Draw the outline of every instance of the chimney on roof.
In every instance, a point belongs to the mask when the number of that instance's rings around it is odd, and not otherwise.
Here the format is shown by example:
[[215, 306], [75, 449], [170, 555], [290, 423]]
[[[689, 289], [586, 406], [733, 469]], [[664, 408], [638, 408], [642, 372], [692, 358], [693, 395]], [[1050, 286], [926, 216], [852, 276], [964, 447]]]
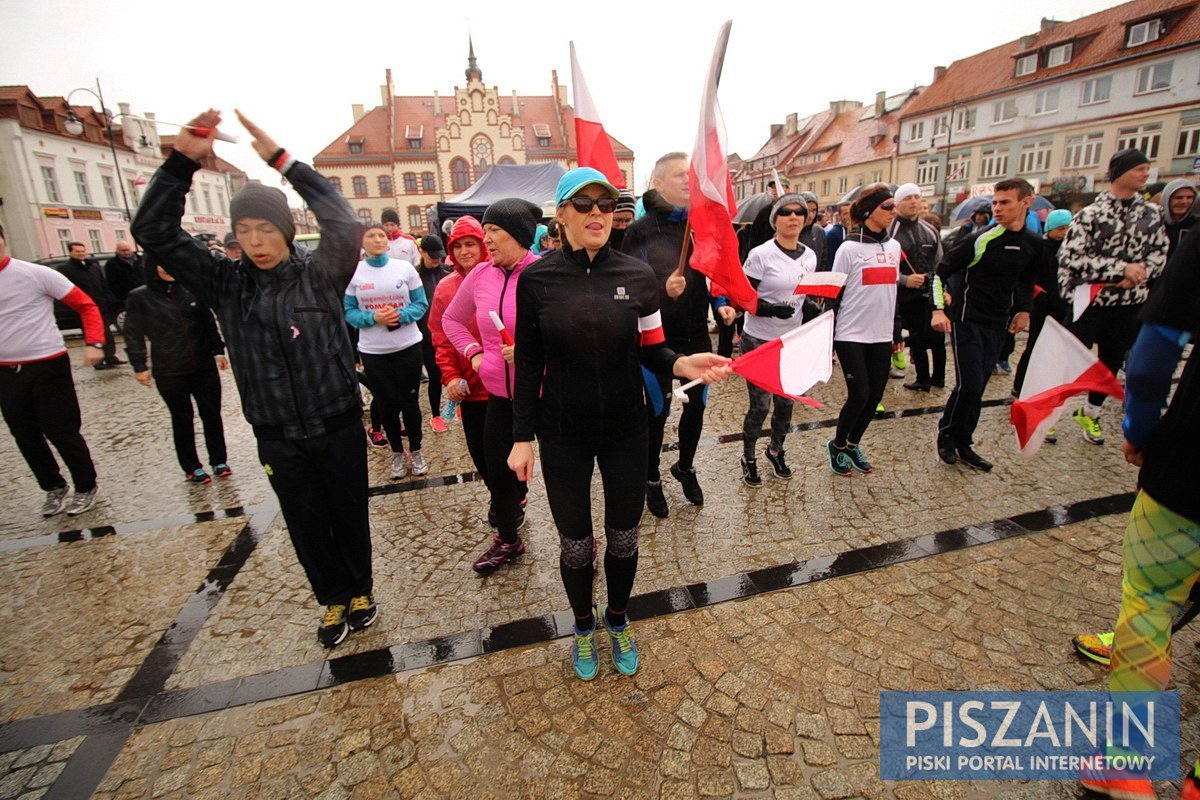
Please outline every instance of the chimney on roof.
[[511, 116], [518, 116], [520, 112], [519, 102], [517, 92], [516, 90], [512, 90], [512, 109]]
[[773, 138], [779, 134], [783, 130], [784, 126], [780, 124], [774, 124], [774, 123], [770, 125], [770, 138]]
[[1020, 46], [1023, 51], [1030, 48], [1037, 42], [1038, 36], [1037, 34], [1029, 34], [1020, 38]]
[[1040, 22], [1040, 32], [1044, 33], [1061, 24], [1062, 24], [1062, 21], [1043, 17]]
[[945, 74], [948, 69], [944, 66], [934, 66], [934, 74], [933, 78], [934, 82], [942, 78]]
[[830, 101], [830, 111], [834, 116], [839, 115], [851, 110], [862, 108], [862, 103], [858, 101], [843, 100]]
[[129, 103], [123, 102], [118, 104], [119, 115], [131, 115], [131, 107]]
[[794, 112], [787, 115], [786, 119], [785, 130], [787, 136], [792, 136], [796, 135], [798, 126], [798, 114]]
[[352, 112], [353, 122], [357, 123], [365, 114], [364, 108], [363, 104], [352, 104]]
[[876, 93], [874, 107], [874, 114], [876, 117], [880, 117], [884, 115], [886, 106], [886, 91], [880, 91]]
[[437, 90], [435, 90], [432, 99], [432, 110], [434, 115], [439, 116], [443, 113], [442, 112], [439, 94]]

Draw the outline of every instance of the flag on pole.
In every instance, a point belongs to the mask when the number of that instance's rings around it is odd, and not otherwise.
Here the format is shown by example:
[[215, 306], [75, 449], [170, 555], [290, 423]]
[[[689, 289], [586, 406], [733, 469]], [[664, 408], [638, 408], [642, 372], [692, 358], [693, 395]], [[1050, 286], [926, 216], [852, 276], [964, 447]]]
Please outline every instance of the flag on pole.
[[1073, 294], [1073, 316], [1072, 321], [1077, 321], [1085, 312], [1098, 295], [1109, 284], [1096, 283], [1091, 284], [1081, 284], [1075, 287]]
[[830, 272], [813, 272], [803, 276], [792, 294], [833, 299], [839, 295], [847, 280], [847, 274]]
[[569, 42], [574, 100], [574, 124], [578, 165], [598, 169], [616, 188], [625, 188], [625, 182], [609, 138], [603, 126], [579, 66], [574, 44]]
[[812, 405], [819, 405], [815, 401], [801, 396], [818, 382], [826, 382], [831, 378], [834, 325], [834, 312], [828, 311], [809, 322], [733, 360], [730, 367], [749, 382], [767, 391]]
[[1019, 447], [1023, 455], [1032, 456], [1040, 448], [1047, 430], [1053, 427], [1067, 399], [1075, 395], [1087, 392], [1100, 392], [1123, 401], [1124, 391], [1109, 369], [1086, 347], [1062, 325], [1052, 318], [1048, 318], [1034, 346], [1020, 395], [1011, 408], [1010, 418], [1016, 433]]
[[754, 310], [758, 296], [746, 278], [738, 253], [738, 242], [731, 222], [737, 210], [726, 162], [725, 126], [717, 98], [717, 92], [732, 21], [727, 21], [721, 28], [707, 76], [701, 106], [700, 122], [689, 172], [689, 225], [694, 236], [694, 247], [690, 262], [691, 266], [714, 282], [714, 292], [724, 293], [732, 304], [744, 310]]

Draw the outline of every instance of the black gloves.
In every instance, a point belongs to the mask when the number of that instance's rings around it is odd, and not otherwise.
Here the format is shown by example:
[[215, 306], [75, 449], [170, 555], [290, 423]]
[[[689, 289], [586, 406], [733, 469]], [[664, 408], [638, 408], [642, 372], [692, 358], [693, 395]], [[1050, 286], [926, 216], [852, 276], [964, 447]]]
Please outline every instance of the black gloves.
[[772, 303], [759, 299], [756, 306], [755, 315], [761, 317], [773, 317], [783, 319], [789, 319], [794, 315], [795, 311], [794, 307], [786, 303]]

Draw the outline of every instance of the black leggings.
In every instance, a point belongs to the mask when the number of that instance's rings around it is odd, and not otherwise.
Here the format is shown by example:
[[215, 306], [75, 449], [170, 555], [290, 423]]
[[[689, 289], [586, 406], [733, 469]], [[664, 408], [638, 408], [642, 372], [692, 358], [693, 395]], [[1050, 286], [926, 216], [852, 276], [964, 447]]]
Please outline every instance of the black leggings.
[[423, 329], [422, 352], [424, 371], [428, 378], [427, 388], [431, 417], [439, 415], [441, 408], [442, 387], [441, 372], [436, 362], [435, 351], [430, 332]]
[[891, 348], [891, 342], [864, 343], [843, 341], [834, 341], [834, 347], [846, 381], [848, 397], [839, 415], [834, 444], [843, 448], [847, 443], [858, 444], [874, 416], [874, 412], [884, 393], [889, 375]]
[[516, 475], [508, 466], [507, 461], [513, 446], [513, 420], [512, 403], [510, 399], [490, 394], [487, 404], [483, 434], [484, 456], [487, 467], [486, 480], [491, 496], [491, 507], [496, 516], [498, 532], [502, 541], [509, 543], [516, 542], [520, 504], [527, 492], [527, 484], [517, 479]]
[[201, 468], [195, 441], [193, 398], [202, 423], [207, 452], [212, 465], [225, 464], [227, 457], [221, 414], [221, 386], [219, 374], [215, 364], [210, 364], [208, 368], [189, 374], [156, 377], [156, 388], [170, 411], [174, 444], [179, 464], [185, 472], [190, 473]]
[[485, 453], [485, 444], [484, 433], [488, 401], [479, 401], [465, 400], [460, 405], [462, 425], [468, 451], [476, 470], [486, 483], [488, 479], [488, 471]]
[[645, 431], [618, 441], [602, 439], [591, 442], [572, 444], [540, 442], [543, 472], [550, 509], [560, 537], [560, 572], [574, 615], [582, 619], [591, 614], [595, 545], [592, 526], [591, 486], [594, 467], [599, 466], [603, 488], [606, 547], [605, 558], [608, 604], [616, 612], [626, 611], [636, 573], [638, 557], [637, 526], [643, 510], [646, 479], [647, 438]]
[[[1069, 329], [1087, 347], [1097, 346], [1099, 359], [1115, 376], [1124, 364], [1126, 356], [1136, 340], [1140, 329], [1140, 319], [1141, 305], [1104, 307], [1092, 305]], [[1089, 393], [1088, 402], [1096, 407], [1102, 405], [1106, 396], [1102, 393]]]
[[[398, 453], [403, 452], [402, 434], [407, 435], [410, 451], [415, 452], [422, 448], [422, 425], [418, 391], [420, 386], [422, 355], [420, 342], [403, 349], [389, 354], [361, 354], [363, 366], [372, 391], [381, 405], [382, 423], [393, 452]], [[403, 434], [400, 421], [403, 415]]]

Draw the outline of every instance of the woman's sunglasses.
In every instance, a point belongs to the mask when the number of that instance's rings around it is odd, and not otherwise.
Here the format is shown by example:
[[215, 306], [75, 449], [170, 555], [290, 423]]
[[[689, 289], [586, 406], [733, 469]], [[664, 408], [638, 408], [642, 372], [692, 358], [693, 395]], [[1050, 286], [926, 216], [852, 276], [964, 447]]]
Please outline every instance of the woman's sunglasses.
[[606, 214], [614, 213], [617, 205], [617, 200], [609, 197], [604, 197], [597, 199], [586, 196], [577, 195], [569, 199], [569, 202], [576, 211], [583, 214], [590, 213], [593, 207], [598, 207], [600, 212]]
[[808, 212], [804, 209], [791, 209], [785, 208], [779, 210], [777, 213], [777, 217], [788, 217], [794, 215], [806, 217]]

